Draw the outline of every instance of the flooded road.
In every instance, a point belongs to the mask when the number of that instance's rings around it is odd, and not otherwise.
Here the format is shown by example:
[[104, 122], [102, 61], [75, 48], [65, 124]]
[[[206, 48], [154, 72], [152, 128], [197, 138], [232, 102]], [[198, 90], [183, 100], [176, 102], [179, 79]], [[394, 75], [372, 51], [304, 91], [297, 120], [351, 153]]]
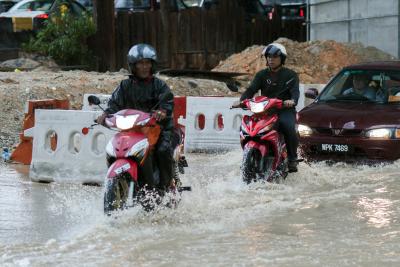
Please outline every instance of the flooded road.
[[241, 183], [239, 167], [241, 159], [240, 150], [222, 155], [189, 154], [187, 158], [190, 166], [182, 179], [185, 185], [191, 185], [194, 191], [185, 193], [178, 209], [164, 209], [151, 214], [135, 208], [121, 213], [118, 218], [103, 217], [102, 188], [89, 186], [33, 183], [27, 177], [26, 167], [15, 165], [0, 165], [0, 266], [229, 266], [400, 266], [400, 162], [385, 166], [368, 167], [340, 164], [329, 166], [323, 163], [310, 165], [301, 164], [299, 173], [291, 174], [283, 184], [268, 184], [256, 183], [248, 186]]

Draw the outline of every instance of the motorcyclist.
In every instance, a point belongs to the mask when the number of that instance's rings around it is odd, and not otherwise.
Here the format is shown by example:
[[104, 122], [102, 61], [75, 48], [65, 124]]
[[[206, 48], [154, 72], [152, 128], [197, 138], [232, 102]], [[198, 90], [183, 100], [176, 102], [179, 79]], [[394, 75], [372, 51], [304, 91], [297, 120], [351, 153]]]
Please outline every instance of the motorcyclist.
[[[161, 126], [161, 132], [155, 150], [155, 154], [158, 165], [160, 176], [160, 181], [157, 187], [164, 192], [171, 184], [173, 168], [173, 150], [171, 142], [173, 138], [173, 127], [174, 127], [172, 115], [174, 106], [173, 100], [173, 96], [167, 84], [163, 81], [153, 76], [157, 59], [156, 50], [151, 46], [147, 44], [137, 44], [130, 49], [127, 56], [128, 65], [131, 74], [128, 79], [123, 80], [120, 84], [114, 91], [108, 103], [108, 107], [103, 114], [98, 117], [97, 122], [103, 125], [107, 115], [115, 113], [123, 109], [136, 109], [145, 112], [153, 112], [153, 115]], [[145, 161], [141, 169], [147, 184], [151, 187], [157, 186], [153, 176], [153, 167], [151, 159]], [[170, 92], [170, 97], [160, 101], [160, 96]], [[158, 110], [152, 110], [156, 105]]]
[[277, 43], [272, 43], [265, 47], [262, 54], [267, 60], [267, 68], [260, 71], [256, 74], [251, 84], [241, 96], [240, 101], [251, 98], [260, 90], [262, 95], [271, 98], [277, 98], [283, 100], [284, 108], [279, 111], [279, 129], [283, 134], [287, 148], [289, 164], [288, 164], [289, 172], [297, 172], [297, 164], [298, 166], [297, 156], [298, 138], [295, 125], [296, 123], [296, 112], [295, 107], [297, 104], [299, 97], [299, 79], [297, 73], [283, 66], [287, 56], [286, 48], [282, 45]]

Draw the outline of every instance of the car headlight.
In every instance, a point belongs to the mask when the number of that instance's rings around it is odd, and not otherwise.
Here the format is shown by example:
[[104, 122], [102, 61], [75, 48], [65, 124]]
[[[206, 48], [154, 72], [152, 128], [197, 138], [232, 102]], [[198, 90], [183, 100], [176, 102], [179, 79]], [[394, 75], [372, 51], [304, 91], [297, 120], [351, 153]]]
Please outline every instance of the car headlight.
[[308, 136], [312, 135], [313, 132], [311, 128], [306, 125], [300, 124], [298, 126], [298, 130], [299, 134], [302, 138], [304, 136]]
[[380, 129], [376, 129], [370, 130], [366, 132], [366, 136], [367, 138], [384, 139], [390, 139], [391, 137], [391, 129], [386, 128], [382, 128]]
[[116, 124], [117, 128], [122, 129], [120, 130], [125, 130], [129, 129], [133, 127], [136, 121], [139, 116], [140, 115], [129, 115], [127, 116], [117, 116], [116, 119]]

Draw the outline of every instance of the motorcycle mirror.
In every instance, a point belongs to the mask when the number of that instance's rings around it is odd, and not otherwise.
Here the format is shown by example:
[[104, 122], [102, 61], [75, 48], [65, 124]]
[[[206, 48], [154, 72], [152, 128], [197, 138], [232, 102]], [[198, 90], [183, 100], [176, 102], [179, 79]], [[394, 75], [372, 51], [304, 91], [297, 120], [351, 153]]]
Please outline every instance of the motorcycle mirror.
[[88, 101], [90, 105], [98, 105], [100, 104], [100, 100], [97, 96], [91, 95], [88, 97]]

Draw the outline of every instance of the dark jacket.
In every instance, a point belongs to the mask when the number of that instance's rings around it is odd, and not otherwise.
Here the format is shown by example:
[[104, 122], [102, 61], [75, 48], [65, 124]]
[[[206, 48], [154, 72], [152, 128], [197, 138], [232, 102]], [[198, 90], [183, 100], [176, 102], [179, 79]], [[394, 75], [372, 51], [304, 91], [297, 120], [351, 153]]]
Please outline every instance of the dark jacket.
[[150, 112], [154, 109], [161, 109], [167, 112], [167, 118], [159, 124], [166, 130], [173, 128], [173, 115], [172, 115], [174, 106], [173, 97], [164, 100], [156, 108], [155, 106], [159, 101], [159, 95], [166, 93], [171, 92], [167, 84], [163, 81], [155, 77], [144, 80], [137, 80], [134, 76], [130, 76], [129, 79], [123, 80], [113, 93], [108, 103], [108, 107], [105, 111], [110, 114], [115, 113], [123, 109], [136, 109], [145, 112]]
[[299, 92], [299, 79], [297, 74], [293, 71], [287, 68], [283, 67], [277, 72], [273, 73], [269, 68], [259, 71], [255, 76], [251, 84], [242, 95], [240, 99], [241, 100], [252, 98], [260, 89], [262, 95], [271, 98], [277, 98], [283, 100], [294, 100], [297, 106], [300, 93]]

